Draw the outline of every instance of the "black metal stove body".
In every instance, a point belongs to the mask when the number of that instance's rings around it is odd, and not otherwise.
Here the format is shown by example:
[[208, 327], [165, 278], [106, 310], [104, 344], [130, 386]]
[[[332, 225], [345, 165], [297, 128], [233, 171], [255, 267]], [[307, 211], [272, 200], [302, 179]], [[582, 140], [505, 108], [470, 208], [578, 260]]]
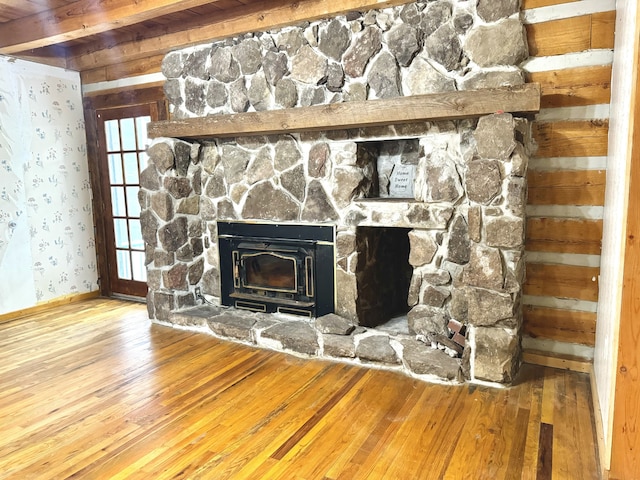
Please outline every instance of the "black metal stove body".
[[222, 304], [248, 310], [266, 312], [277, 312], [315, 317], [334, 312], [335, 284], [334, 278], [335, 262], [334, 245], [335, 231], [333, 226], [288, 225], [229, 222], [218, 222], [218, 239], [219, 245]]

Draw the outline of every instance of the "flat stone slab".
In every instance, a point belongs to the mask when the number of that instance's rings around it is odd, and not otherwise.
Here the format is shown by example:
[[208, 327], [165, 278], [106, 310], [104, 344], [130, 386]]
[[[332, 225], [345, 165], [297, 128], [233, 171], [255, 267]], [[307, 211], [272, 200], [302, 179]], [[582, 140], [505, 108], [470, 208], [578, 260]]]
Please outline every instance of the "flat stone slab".
[[459, 360], [451, 357], [443, 351], [429, 346], [416, 340], [402, 340], [404, 362], [413, 373], [423, 375], [433, 375], [444, 380], [453, 381], [460, 381], [462, 377]]
[[224, 337], [228, 337], [248, 342], [255, 343], [255, 337], [253, 331], [253, 327], [256, 322], [256, 318], [248, 316], [244, 316], [228, 313], [224, 313], [208, 320], [209, 328], [216, 334]]
[[350, 358], [355, 358], [355, 346], [353, 337], [339, 334], [323, 334], [324, 350], [324, 355], [335, 357]]
[[325, 334], [348, 335], [354, 332], [355, 326], [351, 321], [332, 313], [323, 316], [316, 319], [316, 327], [320, 332]]
[[219, 307], [208, 305], [201, 305], [196, 307], [174, 312], [170, 314], [169, 321], [174, 324], [182, 326], [206, 326], [207, 320], [220, 314], [225, 310]]
[[284, 322], [262, 330], [261, 337], [279, 341], [282, 344], [283, 348], [297, 352], [310, 355], [314, 355], [318, 352], [319, 346], [316, 331], [307, 322], [295, 321], [290, 322]]
[[389, 337], [382, 335], [375, 335], [361, 339], [356, 349], [356, 354], [362, 361], [379, 362], [389, 364], [399, 364], [400, 361], [395, 351], [389, 342]]

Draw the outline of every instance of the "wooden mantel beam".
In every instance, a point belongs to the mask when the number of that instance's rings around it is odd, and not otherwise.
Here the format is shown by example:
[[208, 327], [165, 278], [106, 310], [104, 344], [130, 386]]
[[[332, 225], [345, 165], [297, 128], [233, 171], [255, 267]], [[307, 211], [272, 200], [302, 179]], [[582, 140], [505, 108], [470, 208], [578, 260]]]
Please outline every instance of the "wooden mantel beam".
[[334, 104], [259, 112], [252, 112], [155, 122], [149, 123], [148, 132], [150, 138], [167, 137], [195, 139], [260, 135], [296, 132], [345, 129], [428, 121], [450, 120], [477, 117], [498, 112], [533, 114], [540, 109], [540, 84], [526, 84], [521, 86], [479, 90], [454, 92]]
[[80, 0], [58, 8], [0, 24], [0, 54], [12, 54], [98, 34], [117, 28], [130, 25], [165, 15], [211, 3], [220, 0], [154, 0], [142, 1], [120, 0]]
[[126, 62], [166, 53], [172, 50], [219, 40], [250, 32], [258, 32], [294, 24], [343, 14], [349, 11], [389, 7], [407, 3], [411, 0], [298, 0], [293, 2], [288, 0], [264, 0], [221, 11], [215, 18], [204, 17], [176, 26], [161, 26], [154, 35], [110, 46], [94, 51], [79, 50], [68, 57], [68, 68], [79, 71], [91, 70], [117, 63]]

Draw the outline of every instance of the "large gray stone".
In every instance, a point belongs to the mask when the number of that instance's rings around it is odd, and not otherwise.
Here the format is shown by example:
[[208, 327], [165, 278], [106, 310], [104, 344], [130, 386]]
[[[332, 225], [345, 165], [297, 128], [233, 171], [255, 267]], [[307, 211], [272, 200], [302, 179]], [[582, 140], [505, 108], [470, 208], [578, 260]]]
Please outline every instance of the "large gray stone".
[[189, 54], [185, 60], [183, 70], [187, 76], [194, 77], [203, 80], [208, 80], [210, 77], [206, 63], [211, 51], [211, 47], [200, 47]]
[[417, 228], [443, 229], [447, 228], [448, 223], [453, 214], [453, 207], [442, 207], [419, 203], [414, 203], [409, 206], [406, 216], [408, 222]]
[[335, 19], [330, 22], [324, 28], [320, 28], [318, 45], [318, 49], [327, 56], [337, 61], [340, 61], [350, 42], [351, 36], [349, 29], [340, 21]]
[[273, 102], [273, 97], [270, 89], [263, 72], [260, 72], [251, 77], [250, 85], [247, 91], [247, 94], [249, 101], [256, 111], [262, 111], [269, 110]]
[[316, 85], [326, 78], [328, 64], [327, 59], [317, 53], [312, 47], [305, 44], [291, 60], [291, 72], [290, 77], [294, 80], [309, 84]]
[[180, 177], [170, 177], [166, 176], [168, 177], [164, 177], [164, 188], [176, 199], [186, 198], [191, 194], [193, 190], [191, 182], [188, 178]]
[[240, 78], [235, 81], [229, 85], [229, 95], [230, 105], [233, 112], [240, 113], [245, 112], [248, 110], [250, 103], [246, 87], [244, 78]]
[[229, 95], [226, 88], [225, 84], [222, 83], [215, 80], [211, 80], [208, 85], [206, 97], [206, 102], [209, 107], [214, 108], [218, 108], [226, 105]]
[[153, 144], [146, 150], [150, 160], [161, 174], [163, 174], [168, 170], [174, 167], [175, 163], [175, 156], [172, 148], [166, 142], [159, 142]]
[[[299, 106], [304, 107], [308, 107], [313, 105], [317, 105], [326, 103], [326, 88], [323, 86], [306, 86], [302, 85], [300, 89], [299, 102]], [[308, 132], [307, 135], [311, 135]]]
[[309, 153], [308, 170], [310, 177], [319, 178], [325, 177], [330, 170], [330, 164], [327, 165], [330, 155], [330, 149], [328, 144], [323, 142], [324, 143], [319, 143], [312, 146]]
[[317, 335], [316, 331], [307, 322], [297, 321], [283, 322], [266, 329], [261, 332], [261, 337], [276, 340], [280, 342], [284, 349], [292, 350], [296, 352], [311, 355], [316, 355], [319, 347]]
[[409, 311], [407, 316], [409, 331], [413, 334], [424, 336], [430, 340], [434, 335], [439, 335], [448, 336], [449, 333], [447, 327], [448, 321], [442, 309], [424, 305], [417, 305]]
[[276, 45], [278, 50], [286, 52], [290, 56], [295, 55], [306, 41], [301, 28], [299, 26], [292, 29], [280, 32], [276, 37]]
[[515, 217], [495, 217], [493, 218], [488, 218], [485, 223], [485, 228], [486, 242], [489, 246], [509, 248], [519, 248], [524, 246], [524, 222], [523, 218]]
[[151, 210], [143, 210], [140, 217], [141, 225], [141, 231], [144, 242], [149, 245], [156, 246], [158, 242], [157, 239], [157, 234], [159, 223], [157, 219]]
[[440, 72], [427, 61], [423, 58], [416, 58], [406, 71], [405, 78], [405, 84], [407, 88], [406, 95], [419, 95], [444, 92], [449, 91], [456, 91], [455, 81]]
[[302, 212], [301, 219], [307, 222], [319, 222], [334, 221], [339, 218], [337, 213], [329, 200], [322, 184], [318, 180], [313, 180], [309, 185], [305, 204]]
[[323, 334], [346, 335], [350, 335], [356, 327], [351, 321], [333, 313], [322, 316], [316, 319], [315, 324], [317, 329]]
[[155, 192], [151, 197], [151, 208], [154, 212], [161, 220], [165, 221], [169, 221], [173, 218], [174, 214], [174, 206], [172, 196], [165, 192]]
[[212, 77], [221, 82], [226, 83], [232, 82], [240, 77], [240, 69], [237, 61], [233, 57], [231, 49], [224, 47], [214, 47], [212, 50], [210, 62], [209, 73]]
[[438, 308], [442, 308], [446, 300], [450, 297], [450, 293], [449, 289], [443, 287], [428, 285], [424, 287], [420, 296], [420, 303], [423, 305], [430, 306]]
[[275, 145], [274, 163], [276, 170], [281, 171], [286, 170], [299, 163], [302, 159], [302, 155], [293, 137], [286, 135], [279, 138]]
[[497, 88], [509, 86], [515, 86], [524, 84], [525, 80], [522, 71], [516, 68], [516, 69], [504, 71], [480, 71], [465, 75], [459, 83], [460, 90], [471, 90], [487, 88]]
[[345, 73], [353, 78], [360, 77], [364, 74], [365, 68], [371, 59], [382, 47], [382, 35], [378, 29], [371, 26], [367, 26], [352, 43], [350, 47], [346, 52], [343, 58]]
[[457, 216], [454, 220], [451, 226], [447, 252], [447, 260], [451, 261], [458, 264], [464, 264], [468, 262], [470, 257], [470, 242], [468, 225], [462, 216]]
[[426, 345], [418, 340], [402, 340], [403, 350], [403, 358], [406, 365], [413, 373], [421, 375], [433, 375], [443, 380], [455, 381], [459, 381], [461, 376], [460, 365], [459, 360], [451, 357], [443, 351]]
[[403, 6], [400, 12], [400, 18], [405, 24], [414, 25], [419, 25], [422, 19], [421, 15], [421, 11], [424, 6], [420, 6], [414, 2]]
[[353, 337], [349, 336], [329, 334], [325, 334], [322, 336], [324, 345], [323, 352], [325, 356], [340, 358], [355, 358], [355, 346]]
[[239, 65], [240, 71], [243, 75], [251, 75], [256, 73], [262, 65], [262, 55], [260, 42], [253, 38], [249, 38], [232, 47], [233, 56], [237, 61]]
[[327, 71], [327, 81], [326, 85], [328, 90], [332, 92], [337, 92], [341, 91], [344, 85], [345, 81], [345, 74], [342, 65], [337, 63], [329, 63]]
[[202, 166], [206, 172], [210, 174], [213, 173], [217, 166], [220, 159], [220, 157], [217, 145], [213, 142], [205, 142], [200, 150], [199, 155], [199, 161]]
[[188, 290], [187, 276], [188, 270], [188, 266], [182, 263], [178, 263], [170, 268], [169, 270], [163, 272], [163, 284], [166, 289], [175, 290]]
[[417, 53], [420, 49], [421, 45], [418, 29], [406, 23], [402, 23], [392, 28], [389, 32], [386, 33], [386, 38], [389, 49], [396, 59], [399, 65], [405, 67], [409, 66]]
[[179, 78], [183, 72], [184, 60], [182, 52], [169, 52], [163, 59], [161, 66], [161, 71], [164, 76], [169, 79], [174, 78]]
[[510, 157], [516, 146], [514, 129], [515, 125], [512, 115], [508, 113], [502, 113], [482, 117], [478, 120], [478, 124], [474, 133], [474, 137], [476, 141], [478, 153], [482, 158], [506, 160]]
[[412, 266], [417, 267], [430, 263], [436, 252], [438, 247], [430, 232], [423, 230], [411, 230], [408, 235], [409, 236], [410, 248], [409, 262]]
[[468, 265], [464, 267], [463, 277], [463, 281], [465, 285], [473, 286], [495, 290], [501, 290], [504, 282], [504, 272], [503, 265], [500, 253], [498, 249], [472, 244], [470, 259]]
[[502, 18], [508, 17], [520, 11], [520, 0], [478, 0], [476, 10], [479, 16], [486, 22], [494, 22]]
[[392, 346], [390, 345], [388, 337], [383, 335], [375, 335], [361, 339], [356, 348], [356, 353], [357, 357], [366, 362], [376, 362], [390, 364], [399, 364], [400, 360]]
[[292, 108], [296, 106], [299, 97], [296, 84], [290, 78], [284, 78], [277, 82], [274, 95], [276, 104], [283, 108]]
[[158, 234], [161, 244], [165, 251], [170, 252], [175, 252], [188, 241], [187, 222], [188, 224], [186, 217], [178, 217], [171, 222], [163, 226], [158, 230]]
[[223, 165], [225, 178], [228, 185], [236, 183], [242, 180], [244, 173], [251, 158], [250, 153], [244, 149], [231, 144], [226, 144], [222, 146], [221, 157], [221, 164]]
[[[160, 189], [160, 180], [159, 175], [152, 162], [146, 169], [141, 172], [140, 177], [140, 185], [142, 189], [153, 191], [156, 191]], [[141, 202], [140, 204], [143, 209], [146, 206]]]
[[453, 22], [455, 28], [457, 32], [461, 34], [466, 33], [473, 25], [474, 21], [474, 17], [469, 11], [461, 10], [456, 12]]
[[177, 108], [183, 104], [184, 100], [182, 94], [182, 83], [180, 79], [174, 78], [170, 78], [164, 83], [163, 90], [166, 97], [170, 104], [174, 105]]
[[353, 321], [357, 320], [356, 302], [357, 294], [357, 283], [355, 275], [349, 274], [339, 268], [336, 271], [336, 314]]
[[188, 170], [191, 163], [191, 158], [192, 144], [180, 140], [176, 140], [174, 144], [175, 163], [176, 171], [177, 175], [184, 177], [187, 175]]
[[524, 28], [519, 19], [515, 18], [509, 18], [492, 25], [482, 25], [476, 26], [469, 31], [464, 44], [464, 50], [468, 57], [481, 67], [488, 67], [500, 65], [517, 65], [528, 57], [528, 51]]
[[434, 33], [437, 29], [448, 22], [451, 18], [451, 3], [444, 1], [437, 1], [435, 2], [430, 2], [427, 8], [423, 10], [420, 25], [423, 34], [427, 37]]
[[263, 147], [256, 155], [249, 165], [246, 171], [245, 178], [250, 185], [254, 184], [262, 180], [270, 179], [275, 173], [273, 166], [273, 161], [269, 147]]
[[288, 221], [299, 220], [300, 208], [296, 202], [284, 191], [276, 188], [270, 182], [266, 181], [257, 184], [249, 191], [242, 212], [242, 218], [247, 219], [279, 220]]
[[288, 72], [288, 62], [287, 57], [284, 53], [272, 52], [270, 51], [265, 53], [263, 68], [266, 80], [270, 85], [275, 86]]
[[470, 200], [479, 203], [486, 205], [497, 195], [502, 191], [502, 181], [499, 163], [494, 160], [474, 160], [467, 165], [467, 171], [465, 179], [467, 194]]
[[286, 171], [281, 174], [280, 179], [281, 185], [299, 201], [303, 202], [305, 198], [306, 184], [306, 180], [304, 174], [304, 168], [302, 165], [298, 165], [294, 168]]
[[526, 177], [513, 177], [509, 179], [507, 187], [507, 209], [514, 215], [523, 217], [525, 214], [525, 209], [527, 201], [527, 181]]
[[457, 33], [451, 24], [446, 24], [440, 27], [425, 40], [425, 48], [430, 58], [437, 62], [449, 71], [459, 68], [462, 49]]
[[376, 58], [373, 63], [368, 74], [368, 80], [370, 87], [378, 98], [392, 98], [400, 96], [400, 72], [395, 58], [387, 52], [381, 52]]
[[204, 272], [202, 279], [202, 294], [218, 297], [220, 296], [220, 278], [219, 271], [215, 268], [210, 268]]
[[[188, 269], [187, 278], [189, 285], [195, 285], [200, 282], [204, 271], [204, 259], [200, 258], [200, 259], [191, 265], [190, 265]], [[194, 241], [201, 240], [199, 239], [194, 239]]]
[[227, 189], [225, 185], [224, 177], [224, 173], [223, 169], [219, 168], [210, 177], [206, 185], [205, 190], [205, 195], [210, 198], [222, 197], [227, 195]]
[[519, 361], [520, 348], [518, 336], [509, 330], [501, 328], [489, 328], [481, 327], [475, 329], [475, 340], [476, 348], [473, 357], [475, 378], [490, 381], [502, 383], [509, 383], [514, 379], [519, 367]]
[[475, 326], [492, 326], [500, 322], [507, 321], [509, 324], [515, 314], [515, 306], [513, 301], [511, 295], [480, 288], [465, 287], [464, 292], [467, 299], [468, 313], [468, 322]]
[[358, 187], [365, 177], [361, 169], [353, 168], [341, 168], [334, 171], [334, 185], [332, 193], [334, 200], [339, 208], [344, 208], [349, 204], [356, 194]]
[[173, 293], [159, 292], [154, 292], [152, 302], [154, 306], [155, 318], [162, 321], [169, 321], [171, 313], [175, 308], [175, 301]]
[[200, 117], [204, 113], [206, 104], [206, 91], [208, 84], [206, 81], [196, 79], [189, 77], [184, 81], [185, 96], [185, 100], [184, 104], [186, 109], [190, 112]]
[[427, 202], [438, 202], [455, 203], [463, 194], [463, 189], [461, 184], [459, 175], [454, 162], [446, 151], [439, 149], [429, 155], [421, 158], [418, 170], [418, 175], [416, 181], [415, 198]]
[[235, 339], [246, 342], [255, 343], [255, 336], [253, 330], [256, 321], [255, 317], [238, 313], [224, 313], [208, 319], [207, 323], [212, 332], [220, 336]]

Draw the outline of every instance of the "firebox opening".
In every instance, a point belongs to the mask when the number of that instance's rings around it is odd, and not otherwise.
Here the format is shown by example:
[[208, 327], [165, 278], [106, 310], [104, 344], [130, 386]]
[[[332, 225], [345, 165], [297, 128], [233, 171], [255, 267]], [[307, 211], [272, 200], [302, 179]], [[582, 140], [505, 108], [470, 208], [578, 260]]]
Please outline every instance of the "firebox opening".
[[401, 228], [371, 227], [357, 227], [356, 232], [356, 245], [358, 256], [356, 268], [357, 293], [356, 308], [359, 324], [368, 327], [376, 327], [384, 324], [394, 318], [406, 315], [409, 309], [407, 300], [413, 269], [409, 262], [410, 247], [408, 234], [411, 229]]
[[359, 195], [365, 198], [414, 198], [414, 178], [420, 155], [419, 139], [394, 139], [392, 140], [361, 142], [357, 143], [357, 165], [363, 170], [365, 179], [359, 187]]

